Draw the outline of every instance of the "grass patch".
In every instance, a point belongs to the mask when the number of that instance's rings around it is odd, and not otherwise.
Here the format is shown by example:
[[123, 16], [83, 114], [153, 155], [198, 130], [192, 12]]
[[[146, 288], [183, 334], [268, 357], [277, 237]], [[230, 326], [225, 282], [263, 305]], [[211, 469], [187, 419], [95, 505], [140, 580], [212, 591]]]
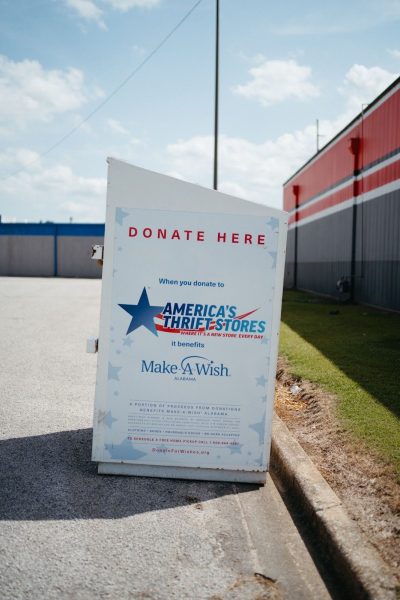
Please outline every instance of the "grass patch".
[[348, 430], [360, 438], [394, 466], [400, 476], [400, 315], [376, 310], [363, 306], [345, 305], [297, 291], [289, 291], [284, 293], [280, 342], [280, 354], [288, 360], [293, 374], [316, 383], [338, 397], [338, 416]]

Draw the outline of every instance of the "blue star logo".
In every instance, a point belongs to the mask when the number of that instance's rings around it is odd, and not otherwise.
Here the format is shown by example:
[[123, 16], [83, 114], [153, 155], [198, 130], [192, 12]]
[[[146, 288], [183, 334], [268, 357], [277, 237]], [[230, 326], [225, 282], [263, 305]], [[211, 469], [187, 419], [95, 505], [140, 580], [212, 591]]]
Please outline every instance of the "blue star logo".
[[267, 226], [272, 227], [270, 228], [274, 231], [277, 231], [279, 228], [279, 219], [278, 219], [274, 217], [270, 217], [269, 221], [267, 222]]
[[138, 328], [143, 325], [145, 327], [152, 333], [157, 336], [157, 331], [154, 323], [154, 319], [159, 313], [163, 311], [164, 306], [150, 306], [147, 293], [146, 288], [144, 287], [137, 305], [119, 304], [120, 307], [131, 315], [132, 319], [128, 328], [126, 335], [127, 335]]
[[259, 438], [259, 443], [261, 446], [264, 442], [265, 434], [265, 413], [264, 415], [260, 422], [253, 424], [249, 425], [249, 428], [253, 430], [258, 434]]
[[263, 387], [266, 385], [267, 381], [267, 380], [264, 375], [259, 376], [261, 377], [256, 377], [256, 386], [260, 386]]
[[243, 444], [237, 444], [233, 443], [226, 447], [230, 450], [230, 454], [236, 454], [236, 453], [240, 454], [242, 453], [241, 450], [243, 446]]
[[105, 411], [99, 411], [98, 420], [99, 423], [103, 423], [110, 429], [112, 429], [113, 422], [118, 421], [112, 415], [111, 411], [108, 411], [106, 414]]
[[143, 458], [146, 454], [132, 445], [128, 438], [126, 438], [119, 444], [104, 444], [105, 448], [110, 455], [111, 459], [125, 461], [137, 460]]
[[123, 220], [129, 213], [118, 207], [117, 209], [116, 207], [115, 219], [118, 224], [121, 225], [123, 224]]
[[121, 367], [117, 367], [113, 366], [109, 361], [108, 366], [108, 379], [110, 380], [114, 380], [119, 381], [119, 371], [123, 368]]
[[255, 459], [255, 461], [254, 462], [256, 466], [264, 467], [264, 458], [263, 453], [261, 453], [259, 458]]

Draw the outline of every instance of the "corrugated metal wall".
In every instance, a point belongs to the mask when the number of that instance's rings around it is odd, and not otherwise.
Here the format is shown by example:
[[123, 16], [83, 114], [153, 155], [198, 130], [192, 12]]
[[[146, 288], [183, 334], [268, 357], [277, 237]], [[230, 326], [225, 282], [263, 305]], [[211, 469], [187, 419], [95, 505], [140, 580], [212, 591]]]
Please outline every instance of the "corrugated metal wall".
[[319, 293], [338, 297], [339, 293], [336, 288], [337, 281], [342, 277], [350, 277], [351, 267], [352, 209], [348, 209], [340, 213], [334, 214], [321, 219], [316, 227], [315, 222], [298, 227], [298, 252], [297, 287], [301, 289], [314, 290], [318, 289]]
[[14, 235], [0, 235], [0, 275], [27, 276], [41, 276], [45, 277], [54, 275], [54, 241], [52, 237], [48, 236]]
[[286, 288], [291, 288], [295, 287], [295, 230], [293, 229], [288, 231], [285, 266], [284, 283]]
[[284, 189], [284, 209], [290, 211], [287, 260], [285, 274], [285, 286], [308, 290], [335, 297], [345, 295], [336, 288], [337, 281], [343, 277], [349, 283], [350, 297], [358, 302], [400, 311], [400, 77], [343, 131], [286, 182]]
[[93, 244], [103, 244], [104, 236], [104, 225], [98, 224], [60, 224], [47, 223], [43, 224], [0, 224], [0, 276], [36, 276], [49, 277], [53, 276], [66, 277], [101, 278], [101, 269], [96, 262], [91, 260], [91, 249]]
[[357, 229], [357, 256], [355, 286], [355, 298], [358, 302], [400, 310], [400, 189], [361, 205], [358, 210]]

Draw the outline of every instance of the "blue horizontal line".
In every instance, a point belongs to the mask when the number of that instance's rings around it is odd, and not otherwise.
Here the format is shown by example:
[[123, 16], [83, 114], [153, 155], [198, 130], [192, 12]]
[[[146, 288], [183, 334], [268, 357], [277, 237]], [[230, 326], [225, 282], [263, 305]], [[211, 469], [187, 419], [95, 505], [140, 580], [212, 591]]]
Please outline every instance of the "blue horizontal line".
[[59, 223], [61, 224], [53, 223], [0, 223], [0, 235], [38, 236], [77, 237], [104, 237], [105, 224], [95, 224]]

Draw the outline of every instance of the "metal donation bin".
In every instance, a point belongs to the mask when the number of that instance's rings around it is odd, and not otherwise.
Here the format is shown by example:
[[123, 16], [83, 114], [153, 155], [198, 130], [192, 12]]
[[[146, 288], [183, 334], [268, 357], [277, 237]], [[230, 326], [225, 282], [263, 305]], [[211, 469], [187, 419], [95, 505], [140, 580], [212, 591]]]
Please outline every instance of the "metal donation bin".
[[288, 214], [281, 211], [138, 168], [109, 158], [108, 185], [98, 362], [94, 419], [93, 460], [98, 462], [99, 473], [253, 482], [264, 482], [268, 469]]

